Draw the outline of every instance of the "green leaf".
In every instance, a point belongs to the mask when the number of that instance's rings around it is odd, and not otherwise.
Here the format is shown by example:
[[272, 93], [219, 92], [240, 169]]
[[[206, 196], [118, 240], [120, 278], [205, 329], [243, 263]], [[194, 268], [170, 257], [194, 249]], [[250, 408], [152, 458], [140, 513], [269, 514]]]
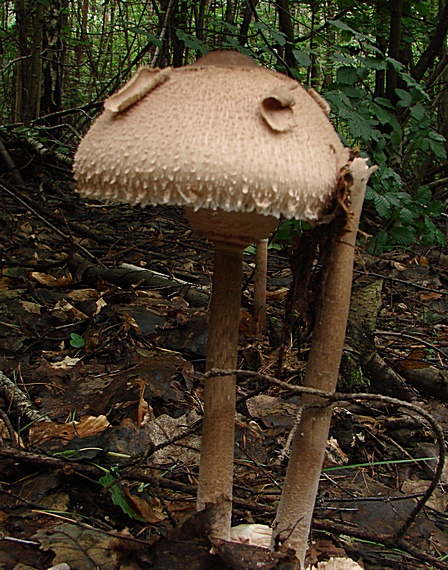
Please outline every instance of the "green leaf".
[[348, 126], [350, 130], [351, 135], [356, 139], [360, 139], [364, 141], [378, 140], [379, 133], [374, 127], [377, 121], [369, 121], [363, 116], [354, 112], [348, 119]]
[[294, 57], [299, 65], [304, 67], [308, 67], [312, 65], [312, 61], [308, 54], [303, 51], [295, 49], [294, 48], [293, 53]]
[[376, 97], [374, 100], [377, 104], [387, 108], [393, 109], [395, 108], [394, 106], [389, 99], [384, 98], [380, 97]]
[[266, 31], [269, 29], [267, 25], [260, 21], [256, 21], [252, 24], [254, 28], [262, 31]]
[[71, 333], [70, 338], [71, 336], [70, 344], [72, 347], [77, 348], [81, 348], [83, 347], [85, 343], [83, 337], [75, 333]]
[[371, 57], [366, 57], [364, 61], [365, 68], [367, 69], [382, 70], [386, 70], [387, 68], [387, 63], [382, 59]]
[[402, 89], [395, 89], [395, 93], [396, 93], [400, 100], [398, 103], [399, 106], [406, 107], [406, 108], [411, 106], [412, 104], [412, 97], [410, 93], [409, 92]]
[[128, 29], [130, 32], [141, 35], [147, 38], [151, 43], [160, 48], [163, 46], [163, 41], [158, 37], [153, 34], [149, 33], [147, 30], [140, 28], [136, 26], [130, 26]]
[[389, 231], [390, 241], [394, 241], [396, 245], [407, 246], [413, 244], [416, 240], [414, 232], [411, 227], [395, 226]]
[[410, 223], [417, 218], [419, 214], [407, 208], [401, 208], [399, 211], [399, 218], [402, 223], [406, 225], [412, 224]]
[[445, 147], [445, 145], [436, 141], [431, 138], [426, 139], [428, 140], [429, 146], [434, 155], [441, 160], [445, 160], [447, 157], [447, 153]]
[[417, 104], [410, 108], [410, 113], [413, 118], [418, 121], [424, 120], [422, 119], [427, 116], [428, 113], [426, 108], [422, 105], [421, 104]]
[[431, 199], [432, 195], [431, 189], [425, 186], [420, 186], [417, 190], [414, 197], [414, 202], [419, 205], [425, 205], [429, 203]]
[[125, 495], [122, 489], [118, 483], [112, 484], [117, 478], [110, 472], [100, 478], [99, 481], [102, 486], [109, 489], [113, 503], [121, 508], [125, 514], [137, 520], [144, 521], [146, 520], [140, 516], [140, 515], [132, 506], [127, 500]]
[[399, 73], [404, 69], [404, 65], [400, 62], [392, 58], [388, 57], [386, 58], [386, 62], [390, 64], [394, 69], [395, 71]]
[[358, 78], [355, 67], [345, 66], [341, 67], [337, 70], [336, 78], [337, 82], [349, 85], [353, 85], [357, 82]]
[[375, 103], [371, 103], [371, 110], [376, 117], [377, 117], [379, 121], [382, 125], [389, 124], [390, 124], [391, 121], [393, 117], [392, 113], [391, 113], [386, 109], [379, 105]]
[[434, 224], [430, 218], [426, 217], [424, 219], [424, 230], [422, 233], [422, 241], [423, 245], [431, 245], [438, 244], [444, 246], [446, 245], [446, 240], [444, 235]]
[[352, 105], [350, 100], [342, 91], [338, 91], [334, 90], [335, 91], [327, 91], [325, 94], [325, 98], [329, 101], [333, 108], [335, 108], [338, 112], [343, 108], [347, 109], [351, 109]]
[[284, 34], [278, 31], [273, 28], [270, 29], [270, 34], [275, 42], [277, 42], [280, 46], [284, 46], [286, 44], [287, 40]]
[[444, 143], [446, 142], [446, 138], [441, 134], [435, 131], [431, 131], [428, 133], [428, 137], [435, 141], [439, 142]]
[[445, 208], [444, 203], [438, 200], [432, 200], [428, 205], [426, 209], [426, 213], [428, 216], [435, 217], [439, 216], [444, 212]]
[[358, 33], [352, 28], [339, 20], [329, 20], [329, 23], [335, 27], [342, 30], [347, 31], [355, 35]]
[[209, 50], [202, 41], [197, 38], [198, 37], [186, 33], [182, 30], [178, 29], [176, 31], [176, 35], [180, 41], [183, 41], [186, 47], [194, 50], [199, 51], [203, 54], [209, 53]]
[[380, 230], [376, 236], [370, 241], [368, 248], [368, 253], [375, 255], [379, 255], [380, 254], [387, 249], [391, 249], [387, 247], [389, 241], [389, 237], [386, 231]]
[[383, 218], [388, 216], [390, 213], [391, 209], [391, 205], [389, 201], [389, 200], [380, 194], [376, 193], [373, 200], [374, 202], [375, 208], [379, 216]]
[[366, 95], [366, 94], [365, 90], [360, 88], [349, 85], [341, 84], [339, 89], [349, 97], [355, 99], [364, 99]]

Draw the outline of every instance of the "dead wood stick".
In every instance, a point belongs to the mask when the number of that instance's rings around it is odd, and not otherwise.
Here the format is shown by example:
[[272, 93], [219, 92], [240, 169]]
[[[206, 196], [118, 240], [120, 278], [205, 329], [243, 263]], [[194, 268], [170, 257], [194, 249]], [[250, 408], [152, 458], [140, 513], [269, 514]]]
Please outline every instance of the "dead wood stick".
[[35, 409], [32, 403], [26, 394], [0, 370], [0, 389], [4, 394], [7, 400], [8, 406], [13, 408], [20, 416], [25, 418], [28, 422], [45, 421], [50, 421], [47, 417], [42, 415], [39, 411]]
[[[33, 205], [31, 201], [19, 195], [18, 191], [13, 188], [8, 188], [4, 180], [0, 185], [1, 189], [10, 195], [17, 201], [32, 212], [34, 216], [38, 218], [42, 222], [65, 241], [67, 240], [67, 235], [56, 227], [44, 216], [38, 213], [36, 209]], [[99, 262], [96, 257], [92, 254], [85, 248], [81, 245], [72, 240], [73, 246], [80, 251], [86, 256], [94, 261]]]
[[[328, 407], [330, 403], [345, 401], [355, 402], [360, 401], [378, 401], [393, 404], [411, 411], [424, 418], [430, 425], [434, 433], [439, 450], [439, 456], [434, 475], [428, 487], [396, 534], [400, 539], [412, 524], [418, 514], [423, 508], [440, 482], [443, 472], [446, 456], [445, 434], [442, 428], [436, 421], [431, 414], [419, 406], [409, 402], [380, 394], [359, 393], [347, 394], [335, 392], [326, 392], [312, 387], [292, 385], [270, 376], [251, 371], [214, 369], [206, 373], [214, 376], [223, 375], [235, 375], [239, 377], [256, 378], [275, 384], [286, 390], [315, 397], [313, 402], [301, 406], [300, 411], [306, 409]], [[326, 404], [317, 402], [316, 397], [327, 400]]]
[[13, 161], [10, 155], [4, 145], [2, 141], [0, 141], [0, 155], [11, 174], [13, 179], [16, 184], [20, 185], [24, 185], [24, 181], [19, 171]]

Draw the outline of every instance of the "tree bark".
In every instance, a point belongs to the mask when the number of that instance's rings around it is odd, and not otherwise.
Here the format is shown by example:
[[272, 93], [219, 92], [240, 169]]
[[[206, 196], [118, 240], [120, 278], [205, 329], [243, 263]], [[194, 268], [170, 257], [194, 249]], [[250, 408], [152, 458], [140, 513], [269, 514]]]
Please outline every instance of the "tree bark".
[[[400, 61], [400, 53], [402, 34], [403, 1], [404, 0], [394, 0], [391, 4], [390, 26], [389, 39], [389, 48], [388, 53], [389, 57], [397, 61]], [[390, 64], [386, 74], [386, 96], [391, 102], [395, 102], [397, 97], [395, 92], [398, 82], [398, 75], [396, 70]]]
[[423, 77], [428, 69], [433, 65], [434, 61], [441, 49], [445, 46], [445, 42], [448, 31], [448, 3], [446, 3], [440, 13], [439, 20], [437, 27], [431, 38], [430, 42], [420, 58], [413, 71], [413, 76], [415, 80], [420, 81]]

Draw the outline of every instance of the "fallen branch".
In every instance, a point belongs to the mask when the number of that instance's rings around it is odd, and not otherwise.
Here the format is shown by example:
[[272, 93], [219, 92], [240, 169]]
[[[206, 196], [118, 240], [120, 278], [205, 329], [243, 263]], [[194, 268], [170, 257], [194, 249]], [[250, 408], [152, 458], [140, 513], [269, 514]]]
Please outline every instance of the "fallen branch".
[[34, 407], [28, 396], [12, 381], [2, 372], [0, 370], [0, 390], [5, 396], [9, 408], [13, 408], [18, 415], [24, 418], [29, 422], [50, 421], [47, 417], [43, 415], [37, 410]]
[[[437, 444], [439, 449], [439, 456], [436, 468], [430, 484], [422, 496], [417, 502], [414, 508], [395, 536], [397, 539], [403, 537], [436, 488], [442, 477], [446, 456], [445, 436], [442, 428], [434, 419], [431, 414], [419, 406], [396, 398], [379, 394], [357, 393], [352, 394], [334, 393], [329, 393], [316, 389], [304, 386], [295, 386], [270, 376], [251, 371], [214, 369], [207, 372], [204, 376], [233, 375], [243, 378], [256, 378], [277, 385], [282, 388], [296, 393], [313, 395], [327, 400], [326, 404], [313, 403], [310, 407], [319, 407], [331, 405], [331, 403], [348, 401], [352, 402], [367, 401], [378, 401], [395, 405], [409, 410], [423, 417], [430, 425], [435, 435]], [[303, 411], [304, 407], [303, 405], [299, 411]]]

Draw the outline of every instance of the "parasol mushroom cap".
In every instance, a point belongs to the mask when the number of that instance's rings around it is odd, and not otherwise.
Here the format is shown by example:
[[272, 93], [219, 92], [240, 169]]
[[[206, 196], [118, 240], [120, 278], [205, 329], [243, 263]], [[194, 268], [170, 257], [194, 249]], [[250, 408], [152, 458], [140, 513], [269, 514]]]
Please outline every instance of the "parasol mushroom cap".
[[222, 212], [242, 212], [255, 226], [255, 217], [266, 216], [266, 228], [256, 235], [243, 236], [248, 242], [268, 236], [275, 227], [274, 219], [281, 217], [317, 220], [329, 206], [333, 198], [340, 169], [348, 162], [348, 155], [317, 98], [307, 92], [297, 81], [260, 66], [241, 54], [229, 52], [213, 52], [192, 65], [181, 68], [160, 70], [144, 67], [118, 92], [105, 102], [105, 109], [80, 144], [75, 158], [74, 169], [78, 190], [86, 196], [145, 205], [167, 204], [185, 206], [192, 212], [207, 209], [207, 221], [191, 215], [193, 226], [199, 230], [212, 216], [216, 234], [227, 233], [229, 218]]

